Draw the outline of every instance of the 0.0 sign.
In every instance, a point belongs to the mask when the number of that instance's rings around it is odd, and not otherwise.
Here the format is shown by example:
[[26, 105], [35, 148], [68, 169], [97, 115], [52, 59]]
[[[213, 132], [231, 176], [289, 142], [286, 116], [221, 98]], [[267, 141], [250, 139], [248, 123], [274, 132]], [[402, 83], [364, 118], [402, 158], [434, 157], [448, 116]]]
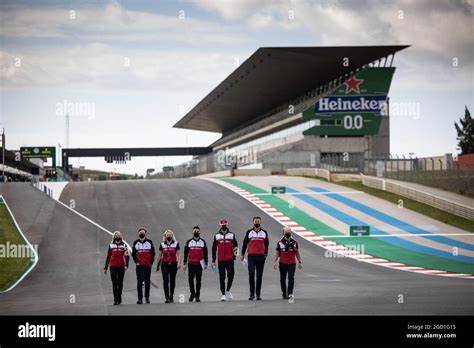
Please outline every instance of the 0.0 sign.
[[362, 129], [363, 125], [363, 117], [360, 115], [350, 116], [352, 115], [345, 115], [343, 119], [343, 124], [345, 129]]

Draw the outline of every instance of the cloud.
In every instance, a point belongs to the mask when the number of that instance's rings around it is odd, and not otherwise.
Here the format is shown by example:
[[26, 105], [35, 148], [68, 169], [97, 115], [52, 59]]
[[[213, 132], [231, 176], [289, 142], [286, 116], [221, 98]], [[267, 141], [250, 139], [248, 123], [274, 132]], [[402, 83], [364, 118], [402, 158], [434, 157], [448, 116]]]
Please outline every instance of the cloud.
[[261, 0], [257, 1], [253, 0], [225, 0], [221, 1], [209, 0], [200, 0], [196, 2], [197, 6], [212, 12], [216, 12], [220, 15], [227, 20], [237, 20], [251, 15], [265, 8], [273, 2], [270, 0]]
[[84, 40], [95, 41], [99, 40], [136, 41], [140, 42], [153, 41], [170, 41], [192, 43], [206, 43], [231, 44], [241, 43], [246, 40], [229, 26], [227, 27], [184, 16], [181, 20], [177, 11], [175, 17], [153, 13], [128, 10], [124, 8], [117, 2], [111, 2], [102, 6], [73, 8], [73, 6], [61, 8], [10, 6], [3, 8], [0, 14], [2, 25], [1, 36], [7, 38], [37, 38]]
[[154, 51], [139, 49], [123, 49], [100, 43], [92, 43], [83, 45], [19, 48], [14, 51], [6, 50], [0, 51], [0, 76], [3, 88], [52, 88], [65, 87], [71, 89], [120, 90], [156, 90], [165, 88], [170, 93], [179, 93], [185, 91], [195, 91], [200, 94], [211, 89], [235, 69], [234, 62], [236, 58], [243, 62], [243, 57], [237, 53], [222, 53], [199, 51]]
[[[418, 0], [414, 1], [402, 0], [386, 2], [373, 0], [345, 1], [337, 0], [320, 2], [285, 0], [272, 2], [230, 1], [209, 1], [198, 2], [198, 6], [218, 13], [226, 19], [243, 20], [256, 30], [285, 31], [300, 35], [314, 35], [321, 45], [365, 45], [410, 44], [414, 46], [406, 53], [410, 59], [423, 60], [423, 63], [450, 64], [452, 57], [458, 57], [465, 65], [471, 65], [473, 61], [473, 1]], [[294, 14], [294, 19], [289, 19], [289, 10]]]

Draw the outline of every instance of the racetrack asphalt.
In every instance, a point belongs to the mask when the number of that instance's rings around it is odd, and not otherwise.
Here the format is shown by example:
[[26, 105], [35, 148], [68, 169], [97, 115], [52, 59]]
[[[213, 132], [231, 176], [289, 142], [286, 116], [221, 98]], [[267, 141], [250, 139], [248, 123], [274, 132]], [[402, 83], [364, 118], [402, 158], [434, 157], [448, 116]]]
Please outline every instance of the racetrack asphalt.
[[[60, 200], [68, 205], [74, 203], [76, 210], [110, 231], [121, 230], [127, 242], [132, 243], [140, 226], [148, 229], [148, 236], [158, 247], [163, 230], [171, 228], [182, 246], [191, 236], [192, 226], [199, 225], [210, 250], [219, 217], [230, 219], [230, 230], [236, 233], [240, 247], [246, 230], [251, 227], [251, 217], [260, 214], [263, 218], [262, 226], [270, 233], [270, 251], [265, 266], [262, 294], [263, 301], [248, 302], [248, 277], [246, 268], [236, 259], [236, 274], [232, 291], [235, 299], [231, 302], [221, 302], [217, 275], [209, 269], [204, 272], [200, 303], [187, 303], [189, 294], [187, 276], [181, 269], [178, 273], [174, 304], [164, 304], [161, 273], [152, 272], [151, 304], [137, 305], [135, 267], [132, 262], [125, 276], [123, 302], [121, 306], [112, 306], [113, 301], [110, 277], [102, 273], [107, 249], [111, 236], [26, 184], [12, 183], [0, 186], [0, 194], [4, 195], [20, 226], [30, 242], [38, 244], [39, 262], [33, 271], [15, 288], [9, 292], [0, 294], [0, 313], [4, 315], [46, 315], [51, 314], [92, 315], [273, 315], [472, 315], [474, 311], [474, 281], [467, 279], [444, 278], [399, 271], [339, 257], [327, 258], [323, 249], [298, 237], [304, 269], [296, 271], [295, 303], [281, 300], [278, 272], [270, 266], [275, 244], [281, 235], [281, 226], [249, 202], [222, 186], [201, 179], [166, 179], [162, 180], [91, 182], [70, 183], [63, 191]], [[180, 294], [184, 296], [185, 302], [179, 303]]]

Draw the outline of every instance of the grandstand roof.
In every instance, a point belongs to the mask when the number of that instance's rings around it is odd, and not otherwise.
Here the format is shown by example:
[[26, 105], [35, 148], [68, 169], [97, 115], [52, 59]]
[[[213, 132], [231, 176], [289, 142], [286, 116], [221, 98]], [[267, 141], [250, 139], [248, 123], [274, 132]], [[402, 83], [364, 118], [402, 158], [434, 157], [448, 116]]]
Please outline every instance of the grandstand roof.
[[[254, 53], [182, 118], [173, 127], [224, 133], [229, 133], [243, 125], [250, 124], [262, 117], [265, 113], [309, 92], [326, 85], [334, 80], [355, 72], [368, 64], [393, 55], [398, 51], [409, 46], [357, 46], [335, 47], [276, 47], [260, 48]], [[343, 65], [346, 57], [348, 61], [348, 66]]]

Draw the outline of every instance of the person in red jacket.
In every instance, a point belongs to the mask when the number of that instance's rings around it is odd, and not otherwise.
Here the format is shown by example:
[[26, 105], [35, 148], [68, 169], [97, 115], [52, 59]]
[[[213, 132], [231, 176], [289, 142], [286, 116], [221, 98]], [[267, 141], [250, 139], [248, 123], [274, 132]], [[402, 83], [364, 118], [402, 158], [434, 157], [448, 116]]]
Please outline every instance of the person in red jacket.
[[180, 245], [176, 240], [172, 230], [166, 230], [163, 235], [163, 240], [159, 248], [159, 252], [157, 268], [158, 272], [161, 264], [161, 268], [163, 280], [163, 286], [165, 297], [165, 303], [170, 303], [174, 302], [174, 297], [173, 299], [177, 270], [181, 267], [181, 263]]
[[[261, 300], [261, 288], [265, 261], [268, 251], [269, 240], [267, 231], [261, 228], [261, 219], [258, 215], [253, 218], [253, 228], [248, 230], [246, 233], [243, 243], [241, 255], [241, 260], [244, 261], [246, 250], [248, 254], [248, 263], [249, 281], [250, 293], [249, 300], [254, 300], [255, 296], [257, 296], [257, 300]], [[256, 284], [255, 281], [255, 275], [256, 277]]]
[[[286, 226], [283, 230], [283, 236], [277, 243], [273, 264], [274, 269], [277, 269], [277, 262], [279, 258], [280, 281], [282, 293], [282, 298], [285, 299], [293, 298], [294, 277], [296, 266], [296, 260], [298, 260], [298, 268], [301, 269], [302, 265], [301, 258], [298, 249], [298, 242], [291, 237], [291, 229]], [[286, 278], [288, 274], [288, 288], [286, 285]]]
[[114, 301], [114, 305], [119, 305], [122, 301], [122, 294], [124, 274], [126, 269], [128, 268], [129, 260], [129, 253], [127, 245], [123, 242], [122, 233], [116, 230], [113, 234], [111, 243], [109, 244], [104, 270], [104, 275], [110, 267], [110, 274], [112, 282], [113, 290]]
[[[200, 297], [201, 281], [203, 269], [207, 269], [208, 265], [208, 250], [206, 242], [200, 236], [200, 230], [199, 226], [193, 226], [193, 237], [187, 241], [184, 250], [184, 261], [183, 266], [184, 270], [189, 269], [188, 278], [190, 291], [191, 295], [190, 294], [189, 302], [195, 301], [200, 303]], [[194, 278], [196, 278], [196, 284], [194, 284]]]
[[136, 264], [137, 287], [138, 299], [137, 304], [142, 304], [143, 294], [143, 282], [145, 285], [145, 297], [146, 303], [150, 303], [149, 297], [150, 291], [150, 286], [151, 268], [155, 258], [155, 248], [152, 241], [146, 237], [147, 229], [141, 228], [137, 230], [139, 239], [135, 240], [132, 247], [132, 257]]
[[[232, 300], [233, 296], [229, 289], [231, 289], [234, 277], [234, 265], [235, 255], [238, 251], [237, 241], [234, 233], [230, 232], [228, 226], [228, 221], [222, 218], [219, 222], [220, 228], [218, 232], [214, 237], [212, 248], [212, 266], [214, 270], [216, 266], [216, 257], [218, 262], [219, 279], [220, 283], [220, 289], [222, 294], [221, 301]], [[225, 283], [226, 271], [227, 273], [227, 287]]]

